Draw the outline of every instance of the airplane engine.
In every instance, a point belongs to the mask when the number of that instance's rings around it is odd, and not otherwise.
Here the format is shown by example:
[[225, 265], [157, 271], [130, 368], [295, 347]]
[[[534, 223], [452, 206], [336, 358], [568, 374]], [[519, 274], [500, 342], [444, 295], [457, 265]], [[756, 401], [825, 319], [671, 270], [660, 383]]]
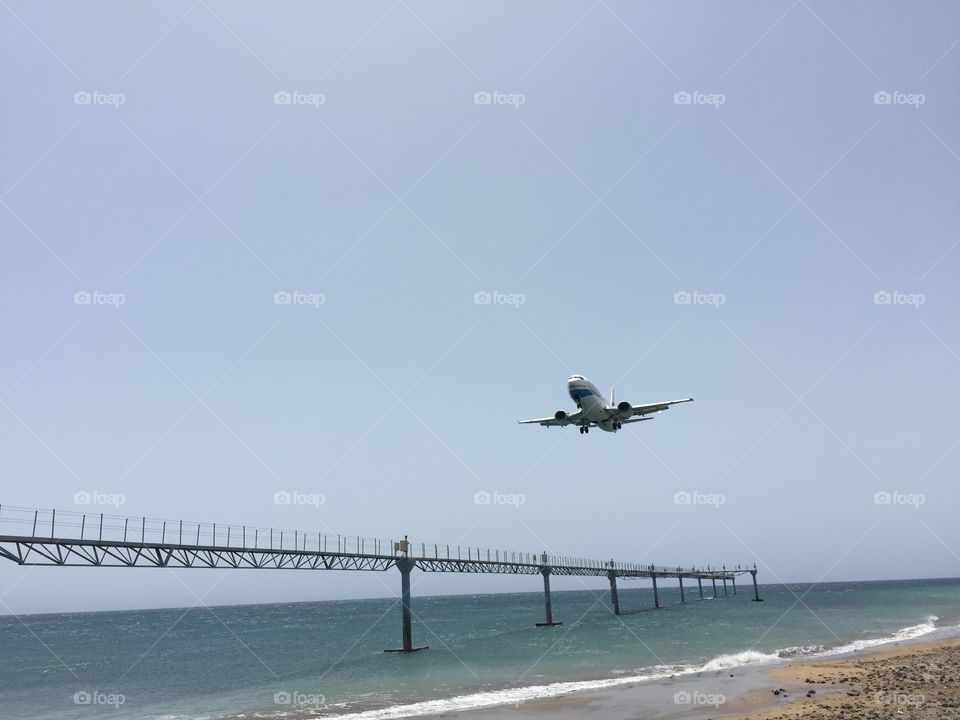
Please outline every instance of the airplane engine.
[[557, 420], [561, 421], [566, 419], [567, 418], [567, 414], [564, 410], [559, 410], [555, 413], [554, 418]]
[[617, 406], [618, 411], [623, 414], [629, 413], [632, 409], [632, 404], [626, 401], [621, 401]]

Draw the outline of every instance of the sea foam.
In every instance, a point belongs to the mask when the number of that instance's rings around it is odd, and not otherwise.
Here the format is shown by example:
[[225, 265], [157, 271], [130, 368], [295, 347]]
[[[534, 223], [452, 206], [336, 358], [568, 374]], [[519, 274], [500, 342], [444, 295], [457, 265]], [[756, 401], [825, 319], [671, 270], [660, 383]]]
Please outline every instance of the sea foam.
[[930, 614], [923, 623], [899, 629], [891, 637], [883, 638], [874, 638], [859, 640], [823, 651], [820, 655], [835, 655], [858, 651], [887, 644], [915, 639], [932, 633], [937, 629], [935, 624], [939, 617]]
[[836, 647], [817, 645], [787, 647], [771, 653], [752, 650], [720, 655], [698, 665], [680, 665], [658, 666], [646, 672], [606, 679], [562, 682], [480, 692], [342, 715], [322, 715], [317, 717], [335, 717], [339, 720], [391, 720], [399, 718], [421, 716], [506, 705], [511, 705], [542, 699], [561, 696], [580, 691], [599, 690], [634, 684], [640, 682], [705, 672], [716, 672], [742, 666], [771, 664], [798, 657], [822, 657], [854, 652], [882, 645], [915, 639], [934, 632], [938, 616], [931, 615], [922, 623], [902, 628], [894, 632], [892, 636], [859, 640]]

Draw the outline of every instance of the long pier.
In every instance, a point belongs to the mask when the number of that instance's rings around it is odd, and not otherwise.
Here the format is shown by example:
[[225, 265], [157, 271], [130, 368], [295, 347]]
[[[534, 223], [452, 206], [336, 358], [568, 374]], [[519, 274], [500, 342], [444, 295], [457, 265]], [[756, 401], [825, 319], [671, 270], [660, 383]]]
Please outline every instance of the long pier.
[[165, 520], [100, 513], [62, 512], [0, 505], [0, 557], [25, 566], [47, 566], [270, 569], [384, 571], [397, 567], [401, 576], [402, 646], [389, 652], [409, 652], [424, 649], [413, 645], [410, 579], [411, 571], [542, 575], [546, 618], [536, 626], [553, 626], [563, 624], [553, 618], [550, 585], [550, 576], [588, 576], [608, 578], [613, 615], [620, 615], [617, 579], [650, 579], [655, 608], [661, 608], [657, 579], [677, 579], [682, 603], [687, 601], [684, 580], [696, 581], [700, 600], [704, 598], [703, 582], [710, 581], [714, 598], [719, 580], [726, 597], [729, 580], [736, 595], [736, 578], [748, 573], [752, 576], [754, 601], [760, 601], [756, 565], [686, 568], [589, 559], [546, 553], [530, 553], [410, 541], [409, 537], [393, 540], [235, 525]]

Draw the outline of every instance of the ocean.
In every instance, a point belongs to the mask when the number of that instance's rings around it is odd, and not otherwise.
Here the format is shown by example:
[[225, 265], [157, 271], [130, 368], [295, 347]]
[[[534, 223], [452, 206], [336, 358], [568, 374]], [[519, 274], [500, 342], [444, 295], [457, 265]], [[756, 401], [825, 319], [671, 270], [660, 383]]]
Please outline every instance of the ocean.
[[143, 718], [170, 720], [238, 718], [291, 719], [345, 715], [358, 718], [392, 718], [519, 702], [582, 688], [601, 687], [682, 673], [768, 662], [787, 657], [841, 653], [960, 626], [960, 579], [777, 585], [761, 585], [762, 603], [753, 602], [748, 576], [738, 585], [738, 594], [709, 599], [713, 589], [705, 583], [705, 600], [687, 583], [687, 603], [681, 604], [677, 587], [660, 587], [661, 609], [654, 609], [651, 588], [620, 581], [621, 616], [612, 616], [607, 590], [553, 592], [553, 612], [563, 626], [537, 628], [543, 614], [542, 593], [414, 597], [414, 641], [431, 649], [407, 655], [382, 652], [399, 644], [400, 612], [397, 600], [387, 599], [0, 617], [0, 716], [20, 719]]

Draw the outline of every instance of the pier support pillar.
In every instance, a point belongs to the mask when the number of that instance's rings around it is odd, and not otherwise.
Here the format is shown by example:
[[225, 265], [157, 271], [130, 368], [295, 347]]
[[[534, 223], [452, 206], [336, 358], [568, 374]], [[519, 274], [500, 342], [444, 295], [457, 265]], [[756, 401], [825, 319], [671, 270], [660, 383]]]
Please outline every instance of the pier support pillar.
[[410, 584], [410, 574], [415, 565], [415, 561], [406, 557], [397, 560], [396, 565], [401, 574], [402, 633], [402, 647], [388, 650], [385, 652], [414, 652], [428, 648], [426, 646], [414, 647], [412, 639], [412, 618]]
[[679, 584], [681, 599], [681, 603], [685, 603], [684, 589], [683, 584], [683, 575], [679, 576]]
[[657, 577], [655, 573], [651, 575], [654, 597], [655, 604], [655, 608], [660, 608], [660, 605], [658, 595]]
[[733, 591], [734, 596], [736, 596], [737, 592], [736, 585], [736, 576], [732, 576], [731, 580]]
[[608, 575], [610, 586], [611, 599], [613, 610], [613, 614], [619, 616], [620, 614], [620, 610], [617, 584], [616, 579], [616, 574], [614, 570], [609, 570]]
[[713, 589], [713, 596], [715, 599], [717, 595], [716, 584], [716, 577], [712, 578], [711, 577]]
[[722, 579], [724, 594], [725, 598], [728, 594], [726, 577], [725, 575]]
[[752, 579], [754, 591], [754, 596], [753, 601], [759, 602], [763, 600], [759, 596], [757, 583], [756, 579], [757, 571], [755, 566], [750, 572]]
[[699, 595], [701, 600], [703, 599], [702, 578], [698, 577], [697, 580], [698, 581]]
[[561, 625], [563, 622], [554, 622], [552, 616], [552, 609], [550, 587], [550, 578], [551, 570], [549, 566], [544, 566], [540, 571], [543, 577], [545, 602], [545, 622], [539, 622], [535, 625], [539, 627]]

